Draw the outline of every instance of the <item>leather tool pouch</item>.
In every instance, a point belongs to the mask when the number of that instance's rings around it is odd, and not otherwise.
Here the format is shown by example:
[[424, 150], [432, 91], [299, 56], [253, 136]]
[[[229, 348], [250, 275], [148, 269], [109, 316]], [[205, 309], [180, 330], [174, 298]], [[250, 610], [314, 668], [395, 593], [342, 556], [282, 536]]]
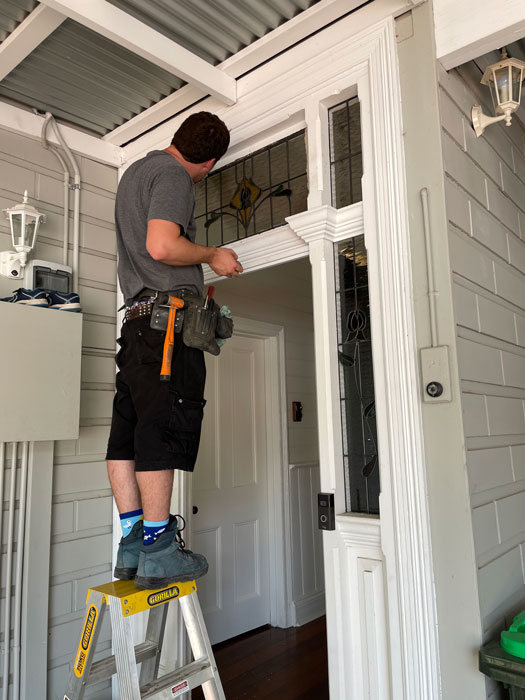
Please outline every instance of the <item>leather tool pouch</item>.
[[219, 356], [220, 348], [216, 342], [215, 337], [226, 338], [231, 337], [233, 330], [233, 321], [220, 315], [220, 309], [213, 299], [209, 300], [206, 309], [204, 305], [204, 298], [190, 300], [185, 313], [183, 328], [183, 341], [185, 345], [203, 350]]
[[[233, 330], [233, 323], [231, 319], [220, 315], [220, 307], [211, 298], [206, 308], [204, 306], [205, 298], [185, 293], [184, 298], [186, 306], [184, 310], [177, 309], [175, 318], [174, 333], [183, 333], [183, 341], [186, 346], [203, 350], [219, 356], [220, 348], [215, 339], [216, 337], [224, 339], [231, 337]], [[157, 330], [165, 332], [168, 324], [169, 306], [169, 298], [167, 293], [160, 293], [154, 304], [151, 316], [150, 327]]]
[[[165, 332], [167, 330], [169, 311], [169, 295], [166, 293], [160, 293], [154, 303], [151, 316], [150, 327], [157, 330]], [[180, 333], [182, 329], [184, 314], [184, 310], [178, 308], [176, 312], [174, 330], [175, 333]], [[185, 298], [187, 304], [188, 302]]]

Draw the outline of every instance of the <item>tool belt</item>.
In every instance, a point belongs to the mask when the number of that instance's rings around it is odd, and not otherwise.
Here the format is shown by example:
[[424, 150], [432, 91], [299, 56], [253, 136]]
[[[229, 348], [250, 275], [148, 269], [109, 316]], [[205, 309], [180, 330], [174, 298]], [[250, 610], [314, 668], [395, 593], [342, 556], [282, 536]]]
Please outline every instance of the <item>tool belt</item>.
[[[182, 333], [182, 340], [186, 346], [200, 349], [219, 356], [220, 350], [215, 338], [227, 339], [233, 335], [233, 323], [231, 319], [221, 315], [220, 308], [213, 299], [201, 296], [190, 290], [183, 288], [169, 293], [150, 290], [144, 290], [136, 300], [136, 304], [127, 310], [125, 316], [126, 321], [145, 316], [151, 315], [150, 328], [167, 332], [170, 312], [175, 314], [173, 324], [173, 333]], [[179, 299], [184, 303], [174, 305], [174, 301], [170, 302], [170, 296], [173, 301]]]

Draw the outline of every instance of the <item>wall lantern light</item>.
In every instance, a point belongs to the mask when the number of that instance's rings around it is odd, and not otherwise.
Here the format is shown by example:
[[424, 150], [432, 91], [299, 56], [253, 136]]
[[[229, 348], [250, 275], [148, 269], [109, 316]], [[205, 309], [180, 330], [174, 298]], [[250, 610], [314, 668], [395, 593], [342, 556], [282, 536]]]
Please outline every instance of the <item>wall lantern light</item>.
[[24, 198], [22, 203], [3, 210], [9, 221], [13, 246], [17, 252], [5, 251], [0, 253], [0, 274], [7, 277], [19, 279], [23, 278], [28, 254], [34, 246], [40, 223], [45, 221], [45, 215], [38, 212], [33, 206], [28, 204], [27, 189], [24, 194]]
[[525, 62], [517, 59], [507, 57], [506, 49], [504, 47], [500, 61], [487, 67], [480, 82], [484, 85], [488, 85], [490, 89], [495, 112], [501, 116], [491, 117], [484, 114], [480, 105], [475, 105], [472, 109], [472, 122], [477, 137], [481, 136], [487, 126], [499, 121], [505, 120], [507, 126], [511, 125], [512, 113], [516, 111], [520, 103], [522, 82], [524, 78]]

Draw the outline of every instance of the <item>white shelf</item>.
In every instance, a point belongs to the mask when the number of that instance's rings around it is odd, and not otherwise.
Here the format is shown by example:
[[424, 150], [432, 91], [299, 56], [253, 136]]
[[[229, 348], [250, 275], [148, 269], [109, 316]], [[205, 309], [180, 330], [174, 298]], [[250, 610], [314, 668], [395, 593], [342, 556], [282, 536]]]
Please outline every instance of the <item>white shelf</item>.
[[75, 439], [79, 434], [82, 314], [0, 301], [0, 442]]

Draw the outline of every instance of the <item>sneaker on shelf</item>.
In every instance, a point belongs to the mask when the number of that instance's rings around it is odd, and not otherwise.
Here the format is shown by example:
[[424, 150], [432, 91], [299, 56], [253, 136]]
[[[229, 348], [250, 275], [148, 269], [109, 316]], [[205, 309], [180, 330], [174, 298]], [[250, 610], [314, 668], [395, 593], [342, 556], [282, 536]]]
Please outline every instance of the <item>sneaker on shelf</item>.
[[81, 312], [81, 309], [79, 295], [75, 293], [63, 293], [55, 291], [48, 292], [50, 300], [50, 309], [61, 310], [72, 312]]
[[[191, 581], [206, 574], [208, 570], [208, 562], [204, 556], [186, 549], [184, 541], [180, 534], [185, 525], [183, 516], [171, 516], [168, 528], [152, 545], [142, 545], [138, 561], [138, 569], [135, 578], [135, 587], [143, 589], [157, 589], [168, 585], [174, 582], [184, 582]], [[178, 524], [178, 518], [182, 521], [183, 527], [179, 529]]]
[[14, 291], [11, 297], [7, 297], [0, 300], [2, 301], [25, 304], [33, 306], [38, 306], [49, 307], [48, 291], [39, 288], [33, 289], [27, 289], [21, 288]]

